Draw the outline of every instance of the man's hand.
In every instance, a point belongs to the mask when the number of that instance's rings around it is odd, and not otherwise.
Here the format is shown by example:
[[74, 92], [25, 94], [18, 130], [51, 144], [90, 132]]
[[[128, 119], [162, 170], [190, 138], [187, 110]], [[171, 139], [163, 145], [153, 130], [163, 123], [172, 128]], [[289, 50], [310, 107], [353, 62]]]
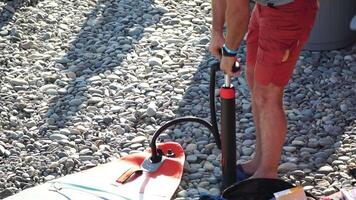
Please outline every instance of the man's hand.
[[237, 76], [239, 75], [241, 70], [240, 70], [237, 72], [233, 72], [233, 67], [235, 63], [237, 60], [237, 58], [236, 57], [232, 57], [222, 56], [222, 58], [220, 64], [220, 69], [226, 74], [232, 77], [233, 76]]
[[[220, 68], [227, 74], [231, 76], [235, 75], [239, 75], [240, 71], [236, 73], [232, 72], [232, 67], [236, 61], [236, 57], [221, 57], [221, 49], [223, 46], [225, 44], [232, 49], [238, 49], [240, 43], [243, 38], [246, 31], [249, 19], [249, 0], [212, 0], [212, 6], [213, 14], [212, 33], [211, 42], [209, 47], [209, 51], [217, 58], [221, 60]], [[227, 33], [225, 38], [223, 32], [223, 28], [226, 21], [227, 27]]]
[[220, 60], [221, 58], [221, 49], [223, 46], [225, 42], [225, 40], [222, 31], [221, 32], [217, 32], [213, 31], [211, 35], [211, 40], [209, 48], [210, 53], [215, 57]]

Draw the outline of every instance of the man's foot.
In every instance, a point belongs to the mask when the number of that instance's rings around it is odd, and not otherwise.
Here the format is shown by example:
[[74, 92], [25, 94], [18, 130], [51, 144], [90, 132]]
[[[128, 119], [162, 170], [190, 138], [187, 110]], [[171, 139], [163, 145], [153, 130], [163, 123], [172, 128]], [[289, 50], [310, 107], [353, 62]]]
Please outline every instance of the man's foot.
[[253, 159], [241, 164], [238, 164], [237, 167], [237, 181], [240, 182], [249, 178], [254, 174], [257, 169], [259, 165], [258, 164], [258, 158], [254, 157]]
[[247, 174], [252, 174], [250, 175], [254, 174], [258, 167], [258, 164], [254, 164], [257, 163], [253, 160], [249, 160], [251, 161], [244, 162], [246, 163], [238, 164], [238, 166], [240, 165], [242, 169], [242, 171], [246, 173]]
[[253, 173], [249, 173], [244, 170], [242, 165], [240, 164], [238, 164], [237, 167], [237, 182], [240, 182], [249, 178], [253, 175]]
[[265, 171], [258, 170], [249, 178], [253, 179], [251, 178], [267, 178], [276, 179], [278, 178], [278, 174], [277, 172]]

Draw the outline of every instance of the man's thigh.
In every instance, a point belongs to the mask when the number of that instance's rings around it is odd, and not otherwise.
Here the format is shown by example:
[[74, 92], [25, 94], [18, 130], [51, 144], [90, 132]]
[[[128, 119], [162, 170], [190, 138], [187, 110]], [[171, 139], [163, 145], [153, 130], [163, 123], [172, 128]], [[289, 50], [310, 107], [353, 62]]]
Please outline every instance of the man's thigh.
[[[257, 6], [258, 12], [255, 21], [259, 24], [249, 27], [247, 42], [248, 56], [247, 54], [248, 73], [253, 73], [254, 81], [264, 85], [273, 84], [282, 87], [286, 85], [290, 79], [302, 48], [308, 37], [314, 23], [316, 12], [317, 10], [316, 1], [312, 0], [296, 0], [295, 2], [284, 6], [273, 8], [262, 6]], [[311, 3], [315, 1], [315, 5]]]
[[259, 33], [258, 22], [258, 14], [260, 8], [256, 5], [255, 5], [250, 18], [246, 40], [246, 45], [247, 49], [246, 56], [246, 62], [247, 66], [246, 71], [246, 78], [249, 85], [250, 89], [252, 89], [254, 80], [254, 72], [258, 47], [258, 37]]

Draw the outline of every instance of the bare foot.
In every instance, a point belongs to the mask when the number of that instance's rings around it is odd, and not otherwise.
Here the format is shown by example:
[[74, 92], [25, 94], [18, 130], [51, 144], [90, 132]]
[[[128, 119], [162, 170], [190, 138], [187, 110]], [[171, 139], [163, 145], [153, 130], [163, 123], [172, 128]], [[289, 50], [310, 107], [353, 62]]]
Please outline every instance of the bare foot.
[[276, 179], [278, 178], [278, 174], [277, 172], [273, 172], [269, 171], [268, 172], [264, 171], [260, 171], [258, 170], [253, 174], [254, 175], [250, 177], [251, 179], [254, 178], [267, 178]]
[[254, 174], [258, 167], [253, 160], [252, 160], [241, 164], [243, 171], [247, 174]]

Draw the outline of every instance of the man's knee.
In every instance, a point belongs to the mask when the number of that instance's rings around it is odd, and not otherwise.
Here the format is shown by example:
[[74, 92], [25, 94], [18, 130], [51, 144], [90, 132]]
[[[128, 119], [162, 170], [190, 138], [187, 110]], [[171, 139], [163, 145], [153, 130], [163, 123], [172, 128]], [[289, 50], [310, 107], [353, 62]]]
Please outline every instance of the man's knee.
[[267, 86], [255, 83], [254, 85], [253, 92], [253, 96], [252, 101], [253, 99], [253, 104], [259, 108], [269, 107], [272, 106], [282, 106], [283, 104], [283, 92], [284, 88], [276, 86], [272, 84], [267, 85]]

